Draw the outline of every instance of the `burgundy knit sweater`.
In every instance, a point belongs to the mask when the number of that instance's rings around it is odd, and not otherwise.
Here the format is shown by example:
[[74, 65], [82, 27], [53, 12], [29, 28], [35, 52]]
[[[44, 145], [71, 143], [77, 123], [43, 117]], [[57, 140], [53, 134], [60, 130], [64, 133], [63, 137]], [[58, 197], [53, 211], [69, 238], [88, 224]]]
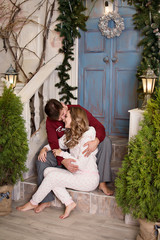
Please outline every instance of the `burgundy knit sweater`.
[[[63, 136], [65, 128], [64, 124], [62, 121], [50, 120], [47, 116], [46, 125], [47, 134], [48, 138], [48, 142], [52, 150], [54, 149], [58, 149], [59, 147], [58, 139]], [[103, 125], [94, 117], [93, 116], [89, 111], [79, 105], [68, 105], [67, 104], [68, 108], [73, 107], [79, 107], [85, 110], [86, 111], [89, 122], [89, 126], [93, 126], [95, 128], [96, 132], [96, 136], [99, 140], [101, 142], [104, 140], [105, 136], [105, 129]], [[58, 166], [59, 165], [61, 165], [61, 161], [64, 159], [61, 157], [57, 157]]]

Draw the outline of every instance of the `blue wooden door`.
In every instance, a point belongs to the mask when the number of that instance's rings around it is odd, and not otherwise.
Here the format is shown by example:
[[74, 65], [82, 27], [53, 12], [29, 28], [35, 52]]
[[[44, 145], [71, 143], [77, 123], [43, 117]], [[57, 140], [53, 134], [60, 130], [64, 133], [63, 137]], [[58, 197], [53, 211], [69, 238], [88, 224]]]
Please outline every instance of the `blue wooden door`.
[[[78, 95], [79, 103], [87, 109], [105, 126], [106, 132], [108, 135], [127, 136], [129, 127], [129, 117], [128, 110], [135, 108], [137, 105], [137, 88], [136, 69], [140, 61], [140, 49], [136, 48], [139, 41], [139, 34], [134, 28], [132, 20], [132, 16], [134, 12], [134, 9], [127, 6], [128, 5], [119, 1], [119, 14], [124, 18], [125, 28], [120, 37], [109, 39], [101, 35], [98, 27], [99, 17], [103, 15], [104, 8], [103, 5], [103, 1], [97, 1], [96, 5], [91, 16], [87, 22], [87, 32], [81, 32], [81, 37], [79, 41], [79, 96]], [[89, 0], [85, 2], [89, 7], [90, 2]], [[108, 22], [112, 26], [114, 22]]]

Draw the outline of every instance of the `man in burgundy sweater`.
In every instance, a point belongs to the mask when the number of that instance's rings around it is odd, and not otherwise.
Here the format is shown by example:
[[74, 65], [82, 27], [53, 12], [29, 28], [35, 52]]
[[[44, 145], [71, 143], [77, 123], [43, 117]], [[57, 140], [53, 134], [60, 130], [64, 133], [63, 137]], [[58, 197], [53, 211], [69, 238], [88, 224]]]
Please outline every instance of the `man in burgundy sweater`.
[[[70, 108], [71, 106], [74, 107], [78, 106], [82, 108], [86, 111], [89, 122], [89, 125], [94, 127], [96, 131], [96, 137], [94, 141], [90, 141], [85, 144], [87, 147], [84, 152], [84, 155], [88, 156], [92, 152], [98, 147], [97, 160], [97, 164], [100, 176], [100, 180], [99, 189], [103, 191], [107, 195], [113, 195], [113, 191], [112, 191], [107, 187], [106, 183], [111, 181], [111, 170], [110, 166], [112, 151], [112, 146], [110, 138], [105, 135], [105, 129], [103, 125], [88, 111], [79, 105], [66, 105], [60, 102], [55, 99], [50, 99], [47, 103], [45, 107], [45, 111], [47, 115], [46, 126], [48, 142], [52, 150], [59, 148], [58, 139], [63, 136], [65, 130], [63, 121], [65, 117], [66, 113]], [[61, 157], [54, 157], [52, 151], [47, 152], [47, 148], [46, 150], [44, 146], [39, 155], [36, 163], [37, 167], [38, 179], [38, 185], [40, 185], [43, 180], [43, 172], [45, 168], [50, 167], [64, 167], [73, 173], [78, 170], [78, 166], [71, 163], [75, 161], [72, 159], [64, 159]], [[54, 199], [54, 195], [51, 191], [45, 198], [42, 202], [35, 210], [35, 212], [41, 212], [45, 207], [50, 207], [51, 203]]]

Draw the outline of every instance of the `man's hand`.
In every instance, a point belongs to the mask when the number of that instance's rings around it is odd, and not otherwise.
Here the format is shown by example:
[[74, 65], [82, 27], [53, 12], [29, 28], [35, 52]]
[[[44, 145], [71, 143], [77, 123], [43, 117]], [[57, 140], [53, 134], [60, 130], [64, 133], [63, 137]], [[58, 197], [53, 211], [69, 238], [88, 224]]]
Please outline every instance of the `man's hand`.
[[42, 162], [46, 162], [47, 150], [45, 147], [43, 148], [42, 148], [38, 156], [38, 160]]
[[67, 169], [72, 173], [76, 172], [78, 169], [78, 165], [77, 165], [74, 164], [72, 163], [77, 161], [73, 159], [63, 159], [61, 163], [64, 165], [66, 169]]
[[98, 146], [99, 142], [100, 142], [98, 138], [95, 138], [95, 140], [89, 141], [83, 145], [85, 146], [83, 147], [88, 146], [83, 152], [84, 156], [87, 157], [94, 151], [95, 151]]

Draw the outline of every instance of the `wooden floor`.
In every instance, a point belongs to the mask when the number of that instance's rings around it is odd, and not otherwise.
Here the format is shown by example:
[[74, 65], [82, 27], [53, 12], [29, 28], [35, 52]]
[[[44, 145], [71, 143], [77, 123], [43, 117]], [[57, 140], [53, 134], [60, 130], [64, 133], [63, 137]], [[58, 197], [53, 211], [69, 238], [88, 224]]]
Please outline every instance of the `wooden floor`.
[[62, 209], [52, 207], [47, 209], [41, 213], [35, 214], [33, 210], [26, 212], [20, 212], [15, 209], [15, 207], [21, 205], [21, 202], [13, 202], [13, 209], [12, 213], [6, 216], [0, 216], [0, 240], [8, 240], [6, 239], [16, 240], [78, 240], [135, 240], [137, 233], [139, 229], [137, 226], [132, 226], [124, 224], [124, 222], [119, 220], [110, 220], [103, 216], [99, 216], [81, 213], [77, 211], [72, 212], [69, 218], [63, 220], [59, 219], [59, 215], [62, 213]]

